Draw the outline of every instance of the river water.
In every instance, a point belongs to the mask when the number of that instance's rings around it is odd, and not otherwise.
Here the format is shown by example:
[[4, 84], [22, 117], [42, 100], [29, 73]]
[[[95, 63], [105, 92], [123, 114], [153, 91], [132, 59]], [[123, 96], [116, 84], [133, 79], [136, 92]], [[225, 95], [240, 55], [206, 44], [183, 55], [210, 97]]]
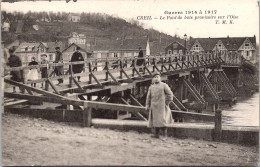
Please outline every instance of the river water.
[[223, 125], [242, 126], [259, 126], [259, 93], [255, 93], [254, 95], [244, 101], [237, 102], [237, 104], [233, 105], [232, 108], [225, 110], [222, 111], [222, 121]]

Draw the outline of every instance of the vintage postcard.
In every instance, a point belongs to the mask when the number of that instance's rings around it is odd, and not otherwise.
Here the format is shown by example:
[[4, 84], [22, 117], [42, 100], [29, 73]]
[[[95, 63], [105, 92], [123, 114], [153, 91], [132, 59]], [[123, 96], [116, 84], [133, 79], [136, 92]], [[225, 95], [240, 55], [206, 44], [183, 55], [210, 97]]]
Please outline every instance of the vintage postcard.
[[3, 166], [30, 166], [34, 165], [49, 166], [97, 165], [140, 166], [210, 166], [259, 166], [259, 1], [253, 0], [137, 0], [1, 0], [1, 7], [1, 128], [2, 151], [1, 162]]

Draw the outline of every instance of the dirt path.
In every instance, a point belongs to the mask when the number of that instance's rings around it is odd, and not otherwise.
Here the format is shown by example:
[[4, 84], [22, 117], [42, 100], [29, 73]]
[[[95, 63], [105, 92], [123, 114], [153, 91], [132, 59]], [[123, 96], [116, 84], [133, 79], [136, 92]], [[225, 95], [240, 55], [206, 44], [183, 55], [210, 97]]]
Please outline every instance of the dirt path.
[[249, 147], [223, 143], [218, 143], [200, 140], [169, 138], [164, 141], [160, 139], [152, 139], [149, 134], [142, 134], [135, 132], [122, 132], [105, 129], [84, 128], [77, 126], [68, 125], [67, 123], [61, 123], [9, 114], [4, 114], [2, 117], [2, 164], [5, 165], [230, 165], [234, 166], [239, 165], [243, 166], [247, 165], [254, 166], [258, 165], [258, 147]]

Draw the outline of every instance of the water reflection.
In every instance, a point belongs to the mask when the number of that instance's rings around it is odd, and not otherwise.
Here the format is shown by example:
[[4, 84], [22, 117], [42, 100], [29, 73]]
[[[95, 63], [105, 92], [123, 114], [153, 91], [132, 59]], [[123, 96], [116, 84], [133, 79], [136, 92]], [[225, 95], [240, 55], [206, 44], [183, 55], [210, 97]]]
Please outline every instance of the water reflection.
[[223, 120], [223, 125], [242, 126], [259, 126], [259, 93], [255, 93], [251, 98], [241, 102], [239, 102], [230, 109], [224, 110], [223, 109], [222, 115], [223, 113], [222, 122]]

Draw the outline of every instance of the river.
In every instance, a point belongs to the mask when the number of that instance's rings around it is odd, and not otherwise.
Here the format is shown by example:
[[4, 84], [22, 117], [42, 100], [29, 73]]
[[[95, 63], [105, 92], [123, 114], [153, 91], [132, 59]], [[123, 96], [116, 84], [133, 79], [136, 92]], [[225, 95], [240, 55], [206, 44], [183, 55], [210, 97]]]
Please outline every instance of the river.
[[223, 115], [222, 118], [223, 125], [242, 126], [259, 126], [259, 93], [255, 93], [253, 96], [248, 99], [247, 99], [244, 101], [239, 101], [229, 109], [223, 110], [222, 115]]

